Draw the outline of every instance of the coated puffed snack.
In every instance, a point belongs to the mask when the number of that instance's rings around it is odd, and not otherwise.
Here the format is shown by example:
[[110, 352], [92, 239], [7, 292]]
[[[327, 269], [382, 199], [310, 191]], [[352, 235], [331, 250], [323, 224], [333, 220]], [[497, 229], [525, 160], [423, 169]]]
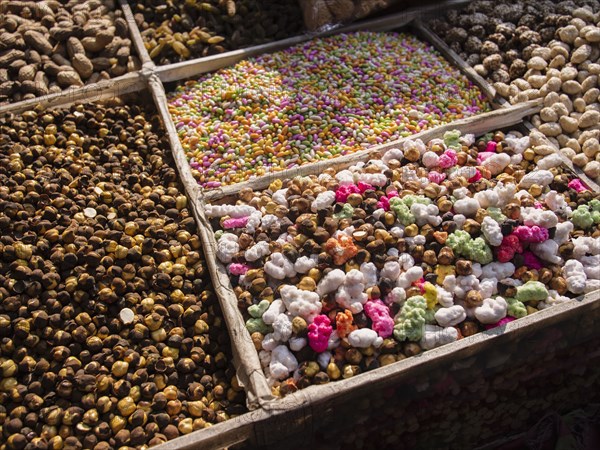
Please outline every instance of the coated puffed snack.
[[508, 322], [600, 288], [597, 272], [600, 255], [600, 199], [553, 159], [542, 169], [534, 169], [534, 161], [541, 162], [550, 158], [535, 153], [543, 144], [538, 132], [526, 137], [516, 133], [490, 133], [478, 139], [452, 131], [425, 144], [419, 140], [406, 140], [401, 147], [389, 150], [382, 157], [341, 170], [327, 169], [320, 174], [273, 182], [266, 191], [241, 190], [235, 204], [207, 205], [206, 212], [216, 230], [218, 260], [225, 264], [265, 372], [276, 395], [284, 395], [302, 387], [348, 377]]

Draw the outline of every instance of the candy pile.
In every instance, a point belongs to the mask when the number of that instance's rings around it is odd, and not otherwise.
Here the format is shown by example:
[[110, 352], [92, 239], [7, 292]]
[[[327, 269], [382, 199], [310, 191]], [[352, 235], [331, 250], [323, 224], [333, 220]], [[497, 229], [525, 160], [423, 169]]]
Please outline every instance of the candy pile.
[[153, 0], [139, 0], [130, 3], [149, 54], [155, 63], [163, 65], [200, 57], [204, 57], [236, 49], [265, 43], [301, 34], [303, 26], [297, 0], [197, 0], [175, 1]]
[[146, 448], [223, 421], [245, 411], [245, 396], [235, 377], [227, 331], [207, 270], [197, 229], [168, 151], [168, 143], [154, 109], [131, 104], [112, 108], [90, 103], [59, 111], [29, 112], [0, 118], [0, 449], [79, 449]]
[[600, 288], [600, 199], [560, 167], [561, 161], [538, 131], [529, 136], [496, 132], [476, 141], [472, 135], [462, 136], [456, 131], [424, 144], [418, 140], [405, 142], [402, 149], [389, 150], [381, 160], [372, 160], [338, 172], [330, 168], [318, 176], [298, 177], [284, 183], [277, 179], [266, 191], [241, 190], [236, 205], [208, 205], [206, 211], [217, 231], [217, 255], [233, 278], [236, 293], [267, 376], [276, 394], [283, 395], [305, 386], [348, 377], [505, 323]]
[[180, 86], [170, 96], [170, 111], [191, 164], [195, 176], [202, 186], [209, 188], [240, 182], [253, 177], [280, 171], [306, 163], [347, 154], [388, 140], [413, 134], [432, 126], [479, 113], [489, 108], [480, 91], [427, 44], [405, 34], [362, 32], [316, 40], [279, 52], [241, 62], [237, 65]]
[[530, 3], [506, 1], [474, 1], [463, 11], [450, 11], [444, 19], [431, 21], [432, 28], [480, 74], [491, 81], [499, 94], [514, 104], [533, 99], [544, 98], [544, 109], [531, 120], [574, 164], [584, 170], [587, 176], [600, 180], [600, 132], [598, 125], [600, 118], [599, 90], [598, 79], [600, 72], [600, 7], [599, 1], [569, 1], [555, 2], [547, 1]]

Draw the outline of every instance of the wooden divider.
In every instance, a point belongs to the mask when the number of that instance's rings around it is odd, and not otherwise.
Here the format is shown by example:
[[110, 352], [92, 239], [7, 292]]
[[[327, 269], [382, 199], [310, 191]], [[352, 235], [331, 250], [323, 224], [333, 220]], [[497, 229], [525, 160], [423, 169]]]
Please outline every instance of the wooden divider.
[[238, 377], [246, 389], [248, 406], [251, 410], [273, 399], [265, 378], [253, 343], [246, 329], [244, 320], [237, 306], [237, 299], [231, 288], [227, 274], [217, 265], [216, 250], [216, 244], [214, 237], [204, 213], [201, 201], [202, 197], [198, 184], [193, 177], [184, 151], [179, 140], [179, 137], [169, 114], [165, 92], [162, 83], [156, 74], [152, 74], [148, 81], [153, 98], [166, 129], [171, 146], [172, 154], [183, 185], [190, 202], [193, 214], [198, 226], [207, 264], [230, 335]]

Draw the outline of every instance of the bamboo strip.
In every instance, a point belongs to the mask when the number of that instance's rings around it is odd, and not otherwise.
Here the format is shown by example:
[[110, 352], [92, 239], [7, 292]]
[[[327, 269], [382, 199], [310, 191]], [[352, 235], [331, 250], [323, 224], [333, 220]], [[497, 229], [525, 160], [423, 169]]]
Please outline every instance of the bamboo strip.
[[382, 156], [387, 150], [398, 147], [405, 139], [416, 139], [429, 140], [441, 136], [447, 131], [457, 129], [464, 133], [480, 134], [492, 128], [502, 128], [519, 123], [525, 117], [540, 111], [542, 104], [540, 100], [534, 100], [529, 102], [456, 121], [427, 130], [409, 137], [383, 144], [342, 157], [308, 164], [279, 172], [274, 172], [254, 179], [212, 190], [204, 191], [204, 198], [206, 202], [215, 202], [221, 199], [225, 199], [235, 194], [241, 189], [247, 187], [257, 190], [264, 189], [275, 179], [295, 177], [321, 173], [327, 167], [344, 168], [360, 161], [365, 161], [376, 156]]
[[137, 71], [113, 79], [107, 80], [77, 88], [69, 89], [61, 92], [23, 101], [5, 105], [0, 107], [0, 116], [12, 113], [17, 114], [37, 107], [42, 109], [46, 109], [58, 107], [65, 107], [72, 104], [80, 102], [94, 102], [103, 101], [121, 96], [125, 94], [138, 91], [144, 89], [146, 85], [141, 72]]
[[120, 6], [123, 11], [126, 20], [130, 31], [131, 38], [143, 66], [154, 67], [154, 64], [150, 57], [146, 48], [138, 26], [135, 20], [134, 15], [129, 4], [128, 4], [127, 0], [119, 0]]
[[360, 30], [379, 31], [388, 31], [396, 29], [408, 24], [415, 19], [423, 15], [440, 12], [440, 11], [465, 4], [467, 0], [450, 0], [440, 4], [410, 9], [403, 12], [360, 22], [351, 25], [322, 32], [296, 36], [281, 40], [215, 55], [157, 67], [156, 72], [164, 83], [182, 80], [230, 66], [244, 59], [261, 54], [274, 52], [316, 38], [328, 36], [335, 34], [352, 32]]
[[230, 281], [224, 269], [216, 264], [216, 242], [211, 228], [200, 205], [200, 194], [198, 186], [192, 175], [184, 152], [181, 146], [178, 135], [169, 114], [165, 92], [161, 82], [156, 74], [152, 74], [148, 80], [153, 98], [166, 128], [176, 166], [190, 202], [193, 215], [196, 220], [203, 246], [205, 256], [214, 287], [219, 299], [223, 315], [227, 324], [233, 349], [237, 372], [241, 382], [246, 388], [248, 407], [254, 409], [273, 398], [271, 391], [262, 372], [261, 366], [254, 345], [246, 328], [244, 320], [237, 306], [237, 299], [231, 288]]

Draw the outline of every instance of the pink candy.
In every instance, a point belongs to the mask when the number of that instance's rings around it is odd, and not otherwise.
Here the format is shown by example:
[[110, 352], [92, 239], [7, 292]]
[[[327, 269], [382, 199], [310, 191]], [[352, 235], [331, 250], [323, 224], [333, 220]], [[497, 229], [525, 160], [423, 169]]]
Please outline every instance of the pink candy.
[[494, 141], [489, 141], [486, 146], [486, 152], [493, 152], [495, 153], [497, 149], [497, 143]]
[[234, 218], [230, 218], [223, 221], [222, 226], [224, 229], [241, 228], [245, 227], [249, 219], [248, 215], [247, 217]]
[[502, 242], [500, 246], [496, 250], [496, 254], [498, 261], [503, 263], [511, 261], [516, 253], [523, 253], [523, 248], [519, 239], [516, 235], [512, 234], [504, 237]]
[[390, 207], [390, 205], [388, 197], [382, 196], [378, 202], [377, 203], [377, 208], [380, 209], [384, 209], [385, 211], [389, 211]]
[[487, 330], [500, 326], [502, 326], [515, 320], [515, 318], [510, 316], [507, 316], [494, 324], [486, 324], [485, 327]]
[[575, 178], [568, 183], [568, 187], [572, 189], [573, 189], [579, 193], [583, 191], [586, 191], [587, 189], [583, 184], [580, 179]]
[[496, 154], [493, 152], [482, 152], [477, 154], [477, 161], [478, 165], [480, 165], [486, 160]]
[[543, 265], [538, 257], [530, 251], [526, 251], [523, 253], [524, 263], [528, 268], [536, 270], [543, 268]]
[[430, 171], [428, 175], [428, 179], [433, 183], [440, 184], [446, 179], [446, 174], [434, 171]]
[[441, 168], [446, 169], [450, 168], [454, 166], [458, 163], [458, 159], [456, 151], [451, 149], [447, 149], [439, 158], [438, 164]]
[[238, 276], [243, 275], [249, 270], [249, 266], [245, 264], [237, 263], [233, 263], [228, 266], [229, 273], [235, 276]]
[[338, 188], [335, 194], [336, 198], [336, 202], [345, 203], [346, 203], [348, 196], [354, 193], [360, 193], [360, 189], [355, 185], [343, 185]]
[[372, 321], [372, 329], [378, 333], [381, 338], [386, 338], [392, 335], [394, 327], [394, 321], [390, 315], [390, 309], [380, 300], [372, 300], [367, 302], [364, 306], [365, 313]]
[[[361, 194], [368, 190], [373, 190], [373, 186], [367, 183], [360, 181], [359, 181], [357, 185], [358, 188]], [[389, 195], [388, 196], [389, 198]]]
[[536, 225], [532, 226], [519, 226], [515, 228], [512, 234], [518, 237], [521, 242], [528, 243], [538, 243], [543, 242], [549, 239], [549, 233], [547, 229]]
[[308, 338], [310, 347], [317, 353], [321, 353], [327, 350], [329, 338], [331, 336], [333, 329], [330, 323], [330, 319], [325, 315], [318, 315], [308, 327]]
[[469, 183], [473, 183], [481, 179], [482, 177], [482, 176], [481, 172], [477, 169], [475, 169], [475, 174], [470, 178], [468, 180]]
[[377, 208], [383, 209], [387, 212], [390, 208], [390, 206], [389, 199], [390, 199], [398, 196], [398, 192], [394, 190], [389, 191], [386, 196], [381, 196], [380, 199], [377, 204]]

